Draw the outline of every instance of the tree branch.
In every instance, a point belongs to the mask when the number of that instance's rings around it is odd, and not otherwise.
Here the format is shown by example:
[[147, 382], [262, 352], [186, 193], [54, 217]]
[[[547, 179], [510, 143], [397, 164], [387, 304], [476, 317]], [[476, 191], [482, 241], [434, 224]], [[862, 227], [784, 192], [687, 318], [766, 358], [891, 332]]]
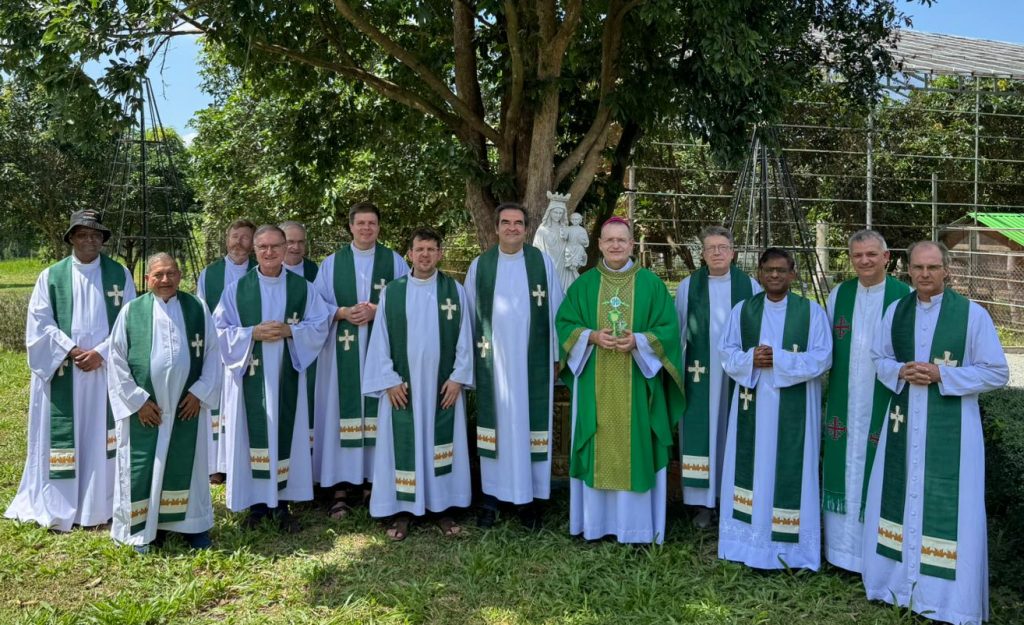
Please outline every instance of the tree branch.
[[481, 134], [494, 143], [500, 142], [503, 137], [486, 123], [484, 119], [474, 113], [468, 104], [453, 92], [421, 62], [411, 53], [366, 20], [345, 0], [333, 0], [335, 7], [344, 18], [385, 52], [412, 70], [426, 85], [430, 89], [449, 105], [466, 126]]
[[515, 135], [521, 114], [524, 86], [524, 63], [521, 38], [519, 34], [520, 24], [518, 11], [513, 0], [505, 0], [506, 35], [507, 39], [511, 65], [511, 82], [505, 117], [503, 121], [505, 142], [507, 146], [511, 146]]
[[604, 130], [588, 152], [570, 188], [571, 197], [566, 210], [573, 211], [583, 197], [595, 178], [597, 170], [601, 163], [603, 154], [611, 127], [610, 123]]

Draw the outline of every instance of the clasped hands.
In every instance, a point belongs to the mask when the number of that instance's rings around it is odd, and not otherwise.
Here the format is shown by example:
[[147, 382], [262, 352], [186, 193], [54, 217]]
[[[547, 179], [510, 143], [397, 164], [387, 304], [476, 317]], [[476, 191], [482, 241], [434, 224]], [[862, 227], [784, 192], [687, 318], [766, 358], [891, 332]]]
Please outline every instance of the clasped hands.
[[[454, 405], [458, 396], [462, 389], [462, 384], [449, 379], [442, 385], [440, 393], [442, 397], [440, 407], [443, 409], [448, 409]], [[408, 384], [403, 382], [387, 389], [388, 398], [393, 408], [398, 409], [404, 409], [408, 404]]]
[[632, 332], [627, 331], [621, 336], [615, 336], [610, 329], [605, 328], [600, 330], [590, 332], [588, 339], [588, 343], [604, 349], [620, 352], [628, 353], [635, 349], [637, 345], [635, 336]]
[[285, 323], [278, 321], [265, 321], [253, 327], [253, 339], [258, 341], [271, 342], [285, 339], [292, 336], [291, 326]]
[[95, 350], [83, 350], [75, 345], [67, 354], [75, 366], [85, 372], [89, 372], [99, 368], [103, 363], [103, 357]]
[[[141, 423], [145, 426], [156, 427], [162, 424], [162, 409], [152, 399], [148, 399], [138, 411], [138, 415]], [[178, 418], [185, 420], [190, 420], [198, 416], [200, 408], [200, 400], [189, 391], [178, 405]]]
[[902, 365], [898, 375], [899, 378], [905, 380], [911, 384], [926, 386], [932, 383], [936, 383], [941, 381], [941, 374], [938, 366], [932, 363], [920, 362], [909, 362]]
[[369, 302], [362, 302], [353, 306], [347, 307], [340, 307], [335, 311], [334, 320], [345, 320], [357, 326], [363, 326], [371, 322], [375, 317], [377, 306]]
[[757, 345], [753, 351], [753, 366], [756, 368], [773, 368], [773, 348], [769, 345]]

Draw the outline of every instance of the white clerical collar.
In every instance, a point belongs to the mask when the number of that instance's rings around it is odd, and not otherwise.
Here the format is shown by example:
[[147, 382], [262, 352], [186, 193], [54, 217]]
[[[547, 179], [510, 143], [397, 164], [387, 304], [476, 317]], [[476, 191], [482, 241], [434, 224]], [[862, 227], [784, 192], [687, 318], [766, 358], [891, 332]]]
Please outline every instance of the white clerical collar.
[[372, 256], [375, 254], [376, 244], [365, 250], [360, 249], [353, 243], [351, 246], [354, 255], [359, 256]]
[[524, 253], [522, 247], [516, 252], [510, 254], [503, 251], [499, 248], [499, 253], [501, 258], [511, 259], [515, 259], [522, 258]]
[[303, 262], [300, 261], [298, 264], [292, 265], [285, 262], [283, 263], [283, 267], [287, 270], [289, 270], [299, 274], [303, 273]]
[[241, 263], [235, 263], [233, 259], [227, 254], [224, 258], [226, 263], [238, 267], [247, 266], [249, 262], [249, 258], [245, 258]]
[[261, 269], [257, 268], [257, 273], [260, 280], [268, 283], [273, 284], [277, 283], [285, 279], [286, 275], [286, 270], [282, 263], [282, 269], [279, 275], [275, 277], [273, 276], [268, 276], [262, 273]]
[[939, 294], [932, 296], [929, 302], [922, 301], [919, 297], [916, 303], [918, 307], [926, 310], [939, 305], [941, 302], [944, 293], [940, 292]]
[[169, 307], [173, 305], [177, 302], [177, 293], [165, 302], [161, 297], [153, 295], [155, 300], [161, 307], [165, 308]]
[[602, 263], [607, 270], [615, 273], [619, 273], [627, 271], [633, 266], [633, 260], [630, 258], [624, 266], [618, 269], [614, 269], [610, 267], [604, 259], [602, 259]]
[[98, 255], [93, 261], [89, 262], [84, 262], [80, 260], [75, 256], [74, 252], [71, 253], [72, 259], [73, 264], [79, 266], [83, 268], [88, 268], [98, 266], [100, 262], [100, 255]]
[[765, 296], [765, 305], [772, 307], [782, 307], [786, 306], [788, 299], [788, 291], [786, 295], [782, 300], [778, 301], [774, 301]]
[[874, 294], [884, 290], [885, 286], [885, 280], [883, 277], [883, 280], [877, 284], [869, 286], [865, 286], [858, 280], [857, 284], [858, 286], [858, 294]]
[[724, 282], [731, 280], [731, 272], [727, 271], [722, 275], [718, 276], [712, 275], [709, 272], [708, 277], [709, 281]]
[[437, 278], [438, 272], [436, 268], [433, 273], [429, 277], [421, 279], [416, 277], [411, 273], [409, 274], [410, 282], [421, 285], [426, 285], [435, 282]]

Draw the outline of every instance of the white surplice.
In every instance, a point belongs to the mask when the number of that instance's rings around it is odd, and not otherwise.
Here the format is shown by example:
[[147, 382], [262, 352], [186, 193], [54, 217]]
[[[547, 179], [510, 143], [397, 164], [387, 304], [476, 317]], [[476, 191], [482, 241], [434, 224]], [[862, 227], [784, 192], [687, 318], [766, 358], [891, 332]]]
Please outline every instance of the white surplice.
[[[226, 473], [226, 465], [227, 459], [225, 433], [225, 424], [222, 411], [218, 418], [213, 418], [209, 409], [203, 408], [206, 423], [210, 424], [207, 443], [208, 463], [208, 469], [209, 474], [218, 473]], [[224, 256], [224, 281], [225, 287], [241, 278], [249, 269], [249, 259], [240, 264], [235, 264], [230, 257]], [[205, 286], [207, 273], [212, 265], [202, 270], [198, 279], [196, 294], [212, 313], [215, 309], [216, 305], [211, 306], [211, 302], [207, 302], [205, 296]], [[221, 395], [218, 405], [224, 407], [224, 392], [226, 388], [222, 385]], [[214, 439], [214, 429], [218, 429], [216, 441]], [[225, 367], [222, 377], [229, 375]]]
[[[497, 437], [497, 458], [480, 457], [481, 485], [482, 492], [503, 501], [515, 504], [525, 504], [550, 497], [551, 461], [550, 445], [547, 460], [531, 462], [530, 424], [527, 362], [530, 333], [531, 308], [538, 300], [532, 295], [537, 285], [529, 283], [522, 249], [513, 255], [499, 251], [492, 305], [492, 341], [495, 426]], [[547, 279], [543, 286], [548, 302], [550, 333], [547, 362], [549, 367], [546, 379], [553, 382], [554, 367], [559, 355], [555, 316], [564, 295], [551, 259], [542, 252]], [[469, 318], [475, 321], [477, 257], [472, 263], [466, 276], [465, 287], [468, 297]], [[547, 406], [549, 442], [552, 425], [553, 388]]]
[[[27, 456], [19, 489], [5, 514], [7, 518], [35, 522], [44, 527], [68, 532], [74, 524], [92, 526], [108, 522], [111, 517], [114, 477], [114, 461], [107, 458], [107, 402], [106, 363], [109, 345], [109, 330], [100, 261], [98, 256], [92, 263], [82, 263], [73, 257], [71, 273], [73, 306], [71, 337], [61, 332], [54, 319], [48, 288], [49, 268], [43, 270], [38, 277], [29, 302], [26, 329], [26, 344], [29, 368], [31, 373]], [[72, 365], [66, 367], [65, 375], [73, 375], [75, 452], [76, 458], [75, 479], [49, 479], [50, 429], [50, 381], [75, 345], [84, 350], [96, 350], [104, 359], [104, 365], [91, 372], [85, 372]], [[130, 275], [125, 269], [125, 283], [122, 301], [134, 299], [136, 292]]]
[[[820, 527], [819, 466], [822, 386], [821, 377], [831, 366], [831, 334], [829, 321], [823, 309], [815, 302], [810, 302], [810, 324], [806, 352], [795, 353], [782, 344], [787, 305], [789, 300], [788, 294], [781, 302], [774, 302], [765, 297], [759, 344], [773, 347], [773, 367], [762, 369], [753, 367], [753, 348], [743, 352], [741, 338], [740, 315], [744, 302], [733, 308], [719, 347], [725, 373], [737, 382], [731, 406], [722, 476], [722, 492], [718, 557], [761, 569], [804, 568], [816, 570], [820, 567], [821, 532]], [[806, 383], [806, 412], [800, 511], [799, 543], [775, 542], [771, 540], [778, 429], [778, 410], [780, 390], [800, 383]], [[741, 386], [755, 389], [756, 407], [752, 523], [747, 523], [733, 518], [733, 493], [736, 457], [738, 396]]]
[[[271, 479], [254, 479], [251, 470], [249, 438], [243, 390], [243, 376], [248, 373], [253, 345], [253, 328], [241, 326], [236, 297], [238, 281], [227, 286], [213, 317], [217, 327], [222, 358], [228, 369], [224, 380], [225, 392], [221, 412], [227, 419], [227, 507], [233, 511], [241, 511], [259, 502], [275, 508], [279, 501], [303, 501], [312, 499], [312, 471], [308, 437], [308, 420], [305, 370], [315, 359], [325, 340], [329, 319], [328, 307], [316, 294], [310, 283], [304, 282], [307, 289], [306, 305], [302, 321], [291, 326], [292, 337], [279, 341], [263, 342], [263, 356], [260, 363], [263, 373], [268, 422], [268, 433]], [[290, 454], [290, 467], [286, 487], [278, 491], [276, 478], [278, 462], [278, 406], [280, 369], [286, 348], [288, 357], [283, 363], [298, 371], [298, 396]], [[261, 320], [285, 321], [286, 273], [283, 269], [277, 277], [269, 277], [258, 272], [261, 301]]]
[[[872, 345], [881, 325], [885, 286], [885, 281], [867, 288], [858, 282], [853, 318], [847, 321], [850, 326], [850, 351], [848, 384], [848, 404], [846, 430], [847, 444], [845, 470], [846, 514], [823, 511], [825, 551], [826, 560], [836, 566], [854, 572], [862, 572], [863, 524], [860, 519], [861, 501], [876, 374], [871, 354]], [[838, 285], [830, 294], [827, 301], [828, 318], [833, 321]], [[825, 415], [826, 436], [831, 415]]]
[[[863, 579], [868, 598], [897, 603], [932, 619], [952, 623], [979, 623], [988, 618], [988, 565], [984, 475], [984, 445], [978, 401], [978, 394], [1003, 387], [1008, 381], [1008, 366], [994, 326], [988, 313], [978, 304], [970, 302], [965, 353], [959, 366], [940, 366], [939, 394], [962, 397], [961, 445], [958, 460], [960, 464], [956, 581], [920, 574], [927, 419], [927, 386], [913, 385], [909, 392], [909, 407], [905, 422], [907, 430], [907, 488], [904, 515], [903, 562], [892, 560], [876, 553], [886, 445], [890, 424], [883, 430], [872, 469], [865, 515], [863, 546]], [[896, 360], [891, 340], [895, 302], [887, 310], [872, 349], [879, 380], [892, 391], [900, 392], [906, 382], [897, 378], [902, 364]], [[931, 346], [940, 310], [941, 293], [928, 303], [918, 301], [915, 319], [915, 360], [930, 363]]]
[[[667, 491], [667, 468], [656, 472], [654, 486], [646, 492], [621, 491], [590, 488], [582, 479], [570, 478], [570, 535], [581, 535], [588, 540], [594, 540], [613, 534], [620, 543], [663, 543], [665, 534], [666, 499]], [[648, 342], [646, 335], [635, 333], [636, 345], [631, 354], [642, 375], [649, 379], [658, 374], [662, 367], [661, 361]], [[575, 378], [582, 373], [595, 348], [588, 343], [591, 330], [585, 328], [567, 355], [566, 366]], [[575, 435], [577, 396], [579, 383], [573, 385], [571, 402], [572, 410], [572, 431]], [[635, 263], [630, 259], [621, 269], [614, 270], [605, 265], [610, 271], [625, 272]], [[623, 384], [630, 384], [631, 380], [622, 380]]]
[[[362, 391], [365, 396], [377, 397], [380, 401], [377, 446], [374, 455], [374, 483], [370, 503], [370, 514], [375, 517], [386, 517], [402, 512], [423, 515], [428, 511], [441, 512], [451, 507], [467, 507], [471, 501], [471, 491], [464, 392], [459, 392], [455, 406], [453, 443], [454, 455], [451, 473], [438, 476], [434, 475], [434, 427], [440, 382], [437, 378], [440, 350], [437, 290], [437, 271], [428, 279], [419, 279], [409, 276], [406, 295], [407, 341], [411, 393], [408, 399], [413, 410], [415, 425], [416, 496], [413, 502], [397, 500], [393, 436], [391, 420], [392, 410], [386, 390], [403, 382], [394, 369], [386, 318], [388, 288], [384, 289], [378, 306], [365, 363]], [[472, 330], [463, 287], [456, 282], [458, 291], [461, 322], [455, 353], [454, 367], [449, 379], [470, 388], [473, 382]]]
[[[732, 309], [732, 299], [731, 271], [722, 276], [708, 275], [709, 305], [709, 328], [701, 331], [709, 332], [710, 362], [708, 366], [709, 396], [710, 473], [709, 478], [710, 488], [683, 487], [683, 500], [685, 504], [715, 508], [721, 493], [721, 478], [728, 420], [728, 378], [725, 374], [717, 347]], [[682, 363], [687, 364], [686, 346], [688, 303], [690, 280], [689, 276], [679, 284], [675, 301], [680, 326], [682, 346]], [[753, 295], [762, 290], [756, 280], [749, 278]], [[683, 425], [680, 421], [679, 429], [680, 441], [683, 436]]]
[[[216, 407], [220, 397], [223, 367], [220, 357], [216, 330], [211, 316], [204, 304], [205, 332], [201, 349], [205, 349], [203, 366], [199, 377], [187, 390], [201, 402], [198, 428], [186, 516], [182, 521], [158, 523], [162, 487], [172, 429], [178, 421], [174, 416], [190, 371], [194, 337], [188, 336], [180, 301], [176, 295], [166, 302], [158, 297], [154, 297], [150, 373], [155, 397], [151, 397], [133, 378], [128, 363], [129, 350], [126, 334], [126, 315], [132, 303], [124, 308], [112, 330], [108, 378], [111, 406], [117, 426], [117, 447], [112, 536], [117, 542], [136, 545], [148, 544], [154, 540], [158, 529], [183, 533], [196, 533], [210, 530], [214, 521], [207, 471], [208, 410]], [[131, 536], [131, 453], [130, 418], [151, 398], [162, 410], [156, 447], [146, 528], [141, 532]]]
[[[337, 367], [337, 321], [333, 321], [333, 315], [339, 306], [334, 289], [335, 253], [324, 259], [314, 284], [315, 289], [330, 309], [332, 321], [318, 361], [314, 426], [313, 480], [325, 487], [343, 483], [358, 485], [373, 479], [374, 446], [352, 447], [341, 447], [339, 396], [341, 392], [354, 394], [361, 397], [361, 388], [356, 380], [339, 386]], [[358, 302], [368, 302], [373, 289], [372, 280], [376, 246], [364, 251], [352, 246], [355, 275], [355, 289]], [[365, 375], [365, 363], [369, 336], [368, 325], [358, 326], [357, 340], [350, 343], [350, 348], [358, 349], [361, 377]], [[397, 253], [392, 253], [394, 279], [400, 278], [408, 273], [408, 266]]]

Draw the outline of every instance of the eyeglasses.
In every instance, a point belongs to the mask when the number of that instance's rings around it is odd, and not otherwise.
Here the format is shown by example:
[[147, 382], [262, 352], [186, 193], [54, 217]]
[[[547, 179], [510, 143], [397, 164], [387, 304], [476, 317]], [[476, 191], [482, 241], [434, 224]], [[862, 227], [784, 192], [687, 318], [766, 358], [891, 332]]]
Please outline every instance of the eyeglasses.
[[261, 253], [265, 253], [272, 250], [280, 250], [286, 247], [285, 242], [280, 244], [270, 245], [259, 245], [255, 246], [255, 250]]
[[732, 245], [726, 244], [706, 246], [705, 245], [704, 250], [711, 253], [727, 253], [733, 249]]
[[766, 275], [785, 275], [790, 274], [792, 270], [788, 268], [769, 267], [759, 268], [760, 272]]

